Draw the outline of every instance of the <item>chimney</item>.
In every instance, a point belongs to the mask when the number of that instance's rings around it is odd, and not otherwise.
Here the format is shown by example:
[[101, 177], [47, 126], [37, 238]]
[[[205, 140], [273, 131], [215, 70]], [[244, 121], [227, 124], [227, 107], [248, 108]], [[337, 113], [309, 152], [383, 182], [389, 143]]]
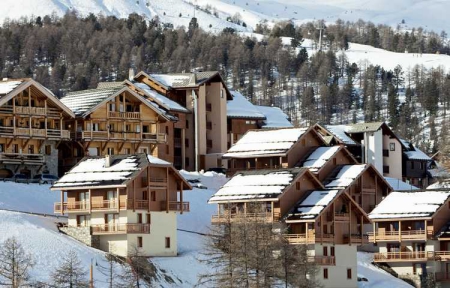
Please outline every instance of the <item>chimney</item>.
[[135, 71], [133, 67], [132, 67], [130, 68], [129, 69], [129, 81], [133, 81], [135, 77]]
[[106, 155], [105, 158], [105, 168], [107, 168], [111, 167], [112, 162], [111, 155]]
[[195, 86], [197, 81], [197, 78], [195, 73], [192, 73], [189, 79], [189, 86]]

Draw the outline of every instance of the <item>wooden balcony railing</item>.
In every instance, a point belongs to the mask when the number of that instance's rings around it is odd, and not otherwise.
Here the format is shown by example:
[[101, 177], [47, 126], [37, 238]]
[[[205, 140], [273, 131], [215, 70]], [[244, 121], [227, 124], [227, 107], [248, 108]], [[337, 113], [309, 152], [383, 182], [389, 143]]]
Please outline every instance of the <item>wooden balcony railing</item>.
[[395, 252], [375, 253], [374, 256], [374, 262], [401, 262], [422, 261], [433, 260], [434, 258], [434, 253], [432, 252], [420, 251], [413, 251], [409, 252]]
[[435, 251], [434, 253], [434, 257], [436, 261], [450, 261], [450, 251]]
[[312, 232], [307, 234], [285, 234], [283, 235], [286, 240], [287, 240], [289, 244], [304, 244], [315, 243], [316, 241], [316, 237], [314, 233]]
[[225, 222], [239, 220], [244, 218], [260, 220], [270, 223], [276, 221], [280, 220], [280, 214], [276, 212], [273, 213], [269, 212], [263, 213], [265, 212], [259, 213], [249, 213], [240, 212], [236, 213], [225, 213], [218, 215], [213, 215], [211, 220], [212, 224], [227, 223]]
[[308, 259], [308, 261], [317, 264], [315, 265], [326, 266], [334, 266], [336, 265], [335, 258], [334, 256], [309, 256]]
[[0, 135], [19, 136], [31, 137], [50, 138], [66, 139], [70, 139], [70, 131], [66, 130], [52, 129], [37, 129], [26, 127], [16, 127], [14, 130], [14, 127], [8, 127], [2, 126], [0, 129]]
[[141, 119], [140, 112], [120, 112], [110, 111], [109, 113], [109, 117], [112, 118], [130, 119]]
[[127, 208], [126, 203], [128, 202], [124, 201], [120, 201], [120, 203], [119, 202], [118, 200], [105, 200], [97, 201], [93, 200], [91, 206], [92, 204], [92, 211], [114, 210], [116, 210], [119, 208], [118, 205], [120, 204], [120, 210], [121, 209], [125, 209]]
[[105, 224], [101, 225], [93, 225], [91, 226], [93, 235], [117, 234], [127, 234], [129, 233], [146, 234], [150, 233], [150, 224], [116, 224], [112, 225]]
[[[90, 203], [89, 201], [85, 201], [63, 202], [61, 206], [61, 202], [56, 202], [54, 205], [54, 213], [62, 213], [62, 207], [65, 213], [78, 212], [101, 211], [117, 210], [118, 208], [122, 210], [127, 209], [127, 202], [122, 200], [122, 201], [112, 200], [105, 200], [101, 201], [97, 200]], [[117, 206], [120, 205], [120, 207]]]
[[80, 138], [86, 140], [119, 140], [140, 141], [160, 143], [166, 143], [166, 134], [162, 133], [151, 133], [129, 132], [125, 132], [103, 131], [80, 131], [82, 132], [72, 133], [74, 138]]
[[348, 235], [344, 235], [344, 242], [350, 244], [360, 244], [360, 245], [369, 243], [369, 239], [367, 235], [353, 234], [350, 235], [346, 234]]
[[332, 234], [325, 234], [317, 233], [315, 234], [316, 240], [316, 242], [322, 242], [331, 243], [335, 241], [335, 236]]
[[90, 205], [89, 201], [75, 201], [73, 202], [66, 202], [60, 203], [62, 202], [56, 202], [54, 205], [54, 212], [56, 213], [69, 212], [88, 212], [90, 208]]
[[396, 241], [419, 240], [427, 240], [427, 232], [424, 230], [409, 230], [405, 231], [401, 231], [401, 233], [398, 231], [373, 232], [368, 232], [369, 240], [370, 242], [385, 241]]
[[350, 221], [350, 217], [349, 213], [340, 213], [336, 212], [334, 218], [335, 221], [338, 222], [346, 222]]
[[59, 110], [55, 108], [47, 107], [48, 108], [43, 107], [39, 107], [19, 106], [15, 106], [13, 109], [13, 106], [9, 105], [8, 106], [4, 106], [0, 107], [0, 113], [5, 114], [13, 114], [13, 111], [15, 114], [28, 115], [38, 115], [50, 117], [55, 118], [60, 118], [61, 115]]
[[[180, 211], [189, 212], [190, 210], [189, 202], [183, 202], [169, 201], [168, 211]], [[160, 203], [161, 207], [161, 210], [167, 210], [167, 202], [165, 201], [161, 201]]]
[[37, 165], [41, 165], [45, 163], [45, 156], [42, 154], [31, 154], [9, 153], [0, 153], [0, 161], [1, 163], [10, 164], [18, 164]]
[[147, 200], [138, 200], [128, 199], [127, 204], [128, 209], [133, 209], [133, 202], [134, 204], [134, 209], [141, 210], [148, 210], [149, 208], [149, 201]]

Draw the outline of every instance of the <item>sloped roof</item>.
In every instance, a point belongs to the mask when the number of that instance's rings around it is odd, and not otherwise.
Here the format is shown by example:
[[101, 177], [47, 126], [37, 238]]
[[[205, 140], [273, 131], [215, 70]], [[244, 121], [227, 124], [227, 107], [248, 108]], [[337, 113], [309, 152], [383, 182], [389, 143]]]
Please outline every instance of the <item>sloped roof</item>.
[[349, 133], [358, 133], [369, 132], [373, 132], [377, 131], [383, 127], [384, 122], [370, 122], [366, 123], [359, 123], [346, 125], [347, 127], [346, 132]]
[[71, 109], [77, 116], [81, 116], [89, 112], [93, 108], [121, 90], [125, 87], [122, 85], [109, 88], [101, 88], [78, 91], [68, 93], [65, 97], [61, 98], [61, 102]]
[[262, 128], [289, 128], [293, 127], [292, 123], [289, 120], [289, 119], [288, 115], [284, 113], [281, 109], [277, 107], [263, 106], [256, 106], [257, 109], [264, 115], [266, 119], [263, 123]]
[[327, 162], [327, 161], [335, 155], [341, 148], [340, 146], [333, 146], [329, 147], [319, 147], [310, 155], [308, 157], [302, 164], [302, 167], [307, 168], [309, 168], [312, 172], [316, 172], [322, 168]]
[[106, 168], [107, 158], [102, 156], [91, 156], [83, 158], [80, 162], [56, 182], [54, 184], [51, 189], [53, 190], [77, 188], [84, 187], [113, 186], [121, 186], [125, 185], [139, 174], [142, 169], [150, 165], [166, 167], [170, 167], [183, 182], [186, 189], [193, 189], [189, 184], [173, 167], [169, 162], [163, 160], [145, 153], [140, 153], [129, 155], [109, 155], [111, 164]]
[[224, 158], [236, 158], [259, 157], [284, 156], [290, 149], [308, 130], [307, 128], [290, 128], [288, 129], [260, 130], [251, 130], [244, 134], [242, 138], [223, 155]]
[[97, 86], [97, 89], [107, 89], [112, 88], [123, 87], [123, 81], [119, 82], [99, 82]]
[[223, 186], [209, 199], [208, 203], [233, 202], [246, 201], [250, 200], [254, 201], [271, 199], [275, 199], [283, 193], [286, 187], [290, 186], [293, 180], [306, 171], [309, 173], [308, 169], [298, 168], [294, 168], [290, 169], [268, 170], [261, 170], [241, 171], [237, 173]]
[[[404, 153], [407, 159], [411, 160], [428, 161], [432, 161], [432, 158], [416, 147], [412, 145], [411, 144], [412, 148], [410, 151], [405, 151]], [[415, 150], [412, 150], [413, 149]]]
[[407, 192], [398, 192], [396, 191], [392, 192], [382, 201], [375, 208], [369, 215], [369, 218], [374, 220], [381, 219], [416, 218], [431, 218], [438, 209], [447, 201], [450, 196], [450, 191], [437, 191], [425, 190], [427, 191]]
[[163, 86], [169, 88], [181, 88], [201, 85], [204, 82], [208, 80], [219, 73], [218, 71], [204, 71], [206, 72], [186, 73], [159, 74], [148, 74], [151, 78]]
[[346, 131], [348, 127], [347, 125], [325, 125], [321, 127], [325, 128], [330, 134], [331, 134], [341, 142], [344, 144], [349, 145], [360, 145], [354, 141], [349, 135], [347, 135]]
[[309, 220], [316, 219], [321, 213], [339, 194], [339, 190], [315, 190], [310, 193], [304, 200], [300, 202], [288, 216], [288, 219]]
[[369, 164], [357, 164], [353, 165], [339, 165], [339, 171], [336, 176], [333, 176], [327, 179], [325, 186], [328, 189], [344, 189], [351, 185], [355, 179], [356, 179], [365, 171]]
[[178, 103], [174, 101], [152, 89], [144, 83], [135, 82], [131, 84], [133, 85], [145, 92], [147, 96], [151, 98], [160, 105], [167, 109], [167, 110], [172, 111], [186, 113], [190, 113], [190, 111], [189, 110]]
[[0, 82], [0, 96], [9, 94], [11, 92], [21, 84], [25, 81], [22, 79], [6, 79], [1, 81]]
[[419, 188], [409, 184], [399, 179], [388, 177], [384, 177], [385, 179], [389, 184], [395, 191], [403, 191], [420, 190]]
[[230, 91], [234, 99], [227, 101], [227, 118], [241, 118], [250, 119], [263, 120], [267, 117], [257, 109], [255, 105], [254, 105], [249, 101], [240, 93], [236, 91]]

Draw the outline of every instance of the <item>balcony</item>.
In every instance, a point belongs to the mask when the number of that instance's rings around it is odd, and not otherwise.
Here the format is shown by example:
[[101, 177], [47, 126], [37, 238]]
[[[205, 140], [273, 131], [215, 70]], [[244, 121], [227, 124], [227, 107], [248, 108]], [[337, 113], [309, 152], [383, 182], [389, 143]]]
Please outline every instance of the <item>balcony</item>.
[[424, 230], [409, 230], [407, 231], [398, 231], [370, 232], [368, 233], [369, 239], [370, 242], [393, 241], [402, 241], [421, 240], [426, 241], [427, 239], [427, 232]]
[[435, 251], [434, 254], [434, 260], [437, 261], [450, 261], [450, 251]]
[[140, 119], [141, 117], [140, 112], [122, 112], [110, 111], [109, 114], [109, 118], [127, 119]]
[[[170, 211], [174, 211], [178, 212], [181, 211], [188, 212], [190, 211], [189, 202], [183, 202], [169, 201], [168, 206], [168, 210]], [[166, 201], [162, 201], [160, 202], [161, 208], [161, 210], [167, 210], [167, 203]]]
[[151, 188], [152, 187], [166, 187], [168, 183], [166, 178], [152, 178], [151, 176], [149, 184]]
[[420, 251], [413, 251], [409, 252], [395, 252], [375, 253], [374, 256], [374, 262], [416, 262], [414, 261], [421, 262], [426, 261], [435, 259], [434, 258], [434, 253], [432, 252]]
[[334, 216], [334, 220], [337, 222], [348, 222], [350, 221], [350, 217], [349, 213], [340, 213], [336, 212]]
[[[147, 200], [138, 200], [128, 199], [127, 204], [127, 208], [129, 209], [133, 209], [133, 208], [137, 210], [148, 210], [149, 208], [149, 201]], [[134, 202], [134, 206], [133, 204]]]
[[309, 244], [314, 243], [316, 242], [316, 238], [314, 233], [312, 231], [311, 233], [305, 234], [284, 234], [283, 237], [287, 240], [289, 244]]
[[54, 108], [46, 107], [48, 108], [42, 107], [16, 106], [3, 106], [0, 109], [0, 114], [13, 114], [13, 111], [15, 114], [24, 115], [28, 115], [45, 116], [55, 118], [60, 118], [61, 116], [60, 112], [58, 109]]
[[45, 158], [43, 154], [30, 154], [10, 153], [0, 153], [0, 162], [4, 164], [13, 164], [18, 165], [22, 164], [29, 165], [43, 165], [45, 162]]
[[264, 213], [249, 213], [240, 212], [236, 213], [225, 213], [218, 215], [213, 215], [211, 221], [212, 224], [220, 224], [230, 222], [243, 221], [243, 219], [247, 219], [251, 221], [253, 220], [258, 221], [266, 222], [267, 223], [271, 223], [280, 219], [280, 217], [279, 213], [274, 213], [268, 212]]
[[308, 258], [308, 262], [315, 263], [316, 265], [323, 266], [334, 266], [336, 265], [335, 258], [334, 256], [309, 256]]
[[[92, 201], [92, 205], [89, 201], [83, 201], [63, 202], [61, 206], [61, 202], [56, 202], [54, 205], [54, 213], [60, 213], [58, 214], [67, 213], [87, 213], [91, 211], [117, 211], [118, 209], [123, 210], [127, 209], [126, 201], [122, 201], [112, 200], [113, 201], [107, 200], [101, 201]], [[117, 206], [120, 205], [120, 207]]]
[[0, 135], [9, 136], [25, 137], [29, 138], [33, 137], [38, 138], [44, 138], [65, 139], [70, 139], [70, 131], [66, 130], [52, 129], [40, 129], [16, 127], [17, 128], [11, 127], [0, 126]]
[[150, 224], [116, 224], [112, 225], [105, 224], [101, 225], [92, 225], [91, 227], [92, 231], [92, 235], [100, 235], [121, 234], [149, 234], [150, 232]]
[[124, 132], [102, 131], [83, 131], [81, 132], [73, 133], [73, 138], [81, 139], [86, 140], [109, 140], [137, 142], [142, 142], [140, 141], [155, 143], [166, 143], [166, 134], [162, 133], [151, 133], [129, 132]]
[[358, 244], [356, 245], [368, 244], [369, 242], [368, 236], [366, 235], [354, 234], [348, 235], [348, 234], [344, 236], [344, 242], [348, 244]]

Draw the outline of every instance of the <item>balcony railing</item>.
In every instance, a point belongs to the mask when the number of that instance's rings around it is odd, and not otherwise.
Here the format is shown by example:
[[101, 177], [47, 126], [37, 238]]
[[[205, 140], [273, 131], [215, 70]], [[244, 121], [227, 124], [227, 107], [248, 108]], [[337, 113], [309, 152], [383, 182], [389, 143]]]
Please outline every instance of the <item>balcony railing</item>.
[[229, 221], [234, 222], [234, 221], [238, 221], [245, 218], [252, 219], [259, 221], [264, 221], [269, 223], [280, 220], [280, 214], [276, 212], [273, 213], [269, 212], [263, 213], [265, 212], [259, 213], [249, 213], [239, 212], [237, 213], [225, 213], [218, 215], [213, 215], [211, 221], [214, 224], [225, 223]]
[[427, 232], [424, 230], [408, 230], [406, 231], [400, 231], [402, 232], [396, 231], [374, 232], [370, 232], [368, 233], [369, 239], [370, 242], [385, 241], [396, 241], [419, 240], [427, 240]]
[[350, 221], [350, 217], [349, 213], [340, 213], [336, 212], [334, 218], [335, 221], [338, 222], [346, 222]]
[[0, 109], [0, 113], [7, 114], [12, 114], [14, 110], [15, 115], [16, 114], [29, 115], [38, 115], [50, 117], [58, 118], [61, 116], [59, 110], [55, 108], [46, 107], [36, 107], [22, 106], [18, 106], [16, 105], [13, 109], [13, 106], [9, 105], [7, 106], [2, 106]]
[[318, 265], [323, 266], [334, 266], [336, 265], [335, 258], [334, 256], [309, 256], [308, 259], [309, 262], [312, 262]]
[[45, 163], [45, 158], [43, 154], [31, 154], [11, 153], [0, 153], [0, 162], [6, 164], [18, 164], [37, 165], [41, 165]]
[[91, 226], [93, 235], [117, 234], [129, 234], [133, 233], [140, 234], [146, 234], [150, 233], [150, 224], [116, 224], [112, 225], [104, 224], [102, 225], [93, 225]]
[[66, 130], [52, 129], [37, 129], [26, 127], [28, 128], [22, 127], [10, 127], [0, 126], [0, 134], [4, 135], [15, 136], [35, 137], [46, 138], [53, 138], [70, 139], [70, 131]]
[[367, 235], [353, 234], [350, 235], [346, 234], [348, 235], [344, 235], [344, 242], [350, 244], [360, 244], [360, 245], [369, 243], [369, 240]]
[[310, 233], [306, 234], [285, 234], [283, 235], [286, 240], [287, 240], [289, 244], [305, 244], [314, 243], [316, 242], [316, 238], [314, 233], [312, 232]]
[[127, 204], [128, 209], [133, 209], [133, 203], [135, 204], [134, 207], [134, 209], [141, 210], [148, 210], [149, 208], [149, 201], [147, 200], [138, 200], [128, 199]]
[[[169, 211], [183, 211], [187, 212], [191, 210], [190, 209], [189, 202], [183, 202], [169, 201], [168, 208]], [[161, 210], [167, 210], [167, 203], [166, 201], [162, 201], [160, 202], [161, 206]]]
[[73, 202], [66, 202], [60, 203], [62, 202], [56, 202], [54, 205], [54, 211], [55, 213], [70, 212], [88, 212], [90, 209], [90, 205], [89, 201], [75, 201]]
[[110, 111], [109, 113], [109, 117], [112, 118], [130, 119], [141, 119], [140, 112], [120, 112]]
[[374, 256], [374, 262], [401, 262], [422, 261], [433, 260], [434, 258], [434, 253], [432, 252], [420, 251], [413, 251], [409, 252], [395, 252], [375, 253]]
[[80, 131], [82, 132], [73, 133], [73, 138], [78, 138], [90, 140], [117, 140], [140, 141], [161, 143], [166, 143], [166, 134], [162, 133], [152, 133], [130, 132], [125, 132], [103, 131]]
[[450, 251], [435, 251], [434, 253], [434, 257], [436, 261], [450, 261]]
[[[122, 200], [120, 202], [116, 200], [96, 200], [91, 203], [88, 201], [83, 201], [63, 202], [61, 206], [61, 202], [56, 202], [54, 205], [54, 213], [62, 213], [62, 207], [65, 212], [69, 213], [74, 212], [79, 212], [100, 211], [104, 211], [117, 210], [118, 208], [123, 210], [127, 208], [127, 202]], [[120, 205], [120, 207], [117, 206]]]

